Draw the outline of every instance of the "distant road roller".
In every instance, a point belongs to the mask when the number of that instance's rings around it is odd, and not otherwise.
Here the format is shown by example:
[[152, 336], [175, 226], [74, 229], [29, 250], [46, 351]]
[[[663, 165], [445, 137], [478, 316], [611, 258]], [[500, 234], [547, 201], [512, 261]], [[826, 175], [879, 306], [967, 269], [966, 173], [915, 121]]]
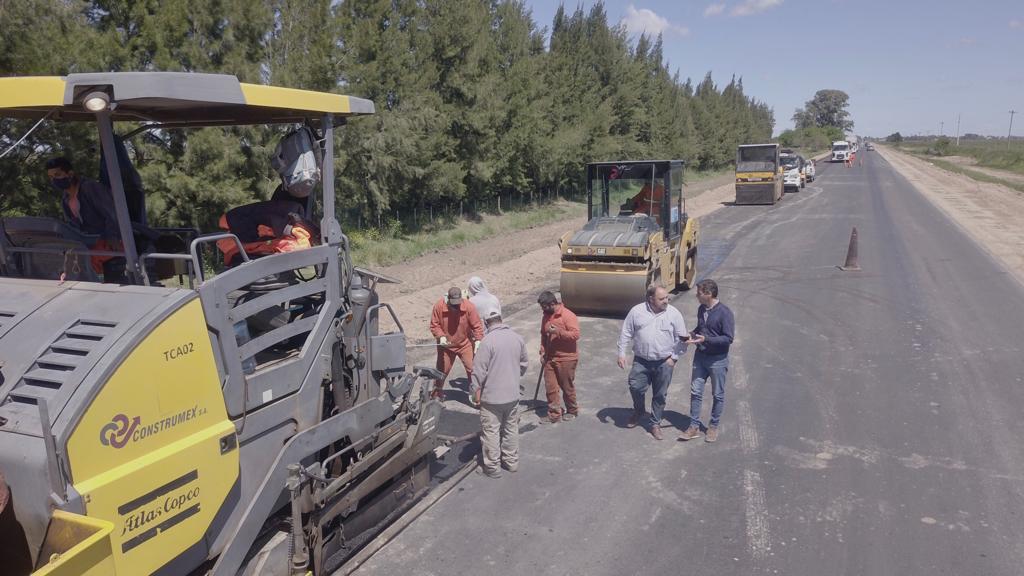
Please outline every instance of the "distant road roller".
[[[681, 160], [593, 162], [586, 167], [588, 206], [588, 222], [581, 230], [564, 234], [560, 239], [561, 263], [560, 289], [564, 305], [577, 312], [603, 314], [620, 314], [644, 300], [646, 289], [650, 284], [660, 284], [669, 289], [687, 290], [694, 284], [699, 232], [698, 221], [687, 214], [683, 181], [684, 165]], [[617, 207], [615, 215], [611, 215], [612, 206]]]
[[[52, 218], [25, 216], [0, 218], [0, 467], [10, 489], [19, 538], [2, 540], [5, 555], [28, 559], [36, 574], [266, 576], [331, 573], [387, 521], [424, 494], [442, 406], [427, 396], [433, 368], [406, 369], [404, 332], [378, 333], [378, 316], [393, 312], [377, 298], [376, 284], [391, 280], [352, 265], [348, 241], [335, 217], [335, 128], [350, 118], [374, 113], [373, 102], [343, 95], [243, 83], [229, 75], [130, 72], [0, 79], [0, 116], [26, 127], [50, 120], [49, 130], [60, 130], [65, 122], [88, 122], [97, 128], [120, 238], [97, 250], [97, 239]], [[130, 155], [118, 153], [131, 135], [256, 124], [283, 127], [278, 171], [293, 200], [255, 202], [241, 226], [227, 213], [228, 230], [190, 237], [175, 249], [148, 246], [128, 201]], [[225, 269], [204, 254], [235, 255]], [[96, 257], [105, 259], [102, 272], [89, 265]], [[161, 237], [183, 229], [153, 229]]]
[[735, 184], [736, 188], [735, 205], [760, 204], [774, 204], [782, 199], [784, 191], [783, 170], [778, 143], [741, 145], [737, 149]]

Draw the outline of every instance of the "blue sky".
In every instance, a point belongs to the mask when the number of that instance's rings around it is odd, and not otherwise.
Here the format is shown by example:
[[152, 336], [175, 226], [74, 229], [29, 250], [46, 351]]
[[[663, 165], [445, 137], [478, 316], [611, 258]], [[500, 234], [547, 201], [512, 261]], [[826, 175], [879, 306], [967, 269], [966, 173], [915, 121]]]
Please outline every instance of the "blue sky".
[[[976, 0], [972, 2], [941, 0], [605, 0], [610, 23], [624, 23], [634, 38], [644, 31], [664, 34], [664, 52], [671, 69], [698, 82], [708, 70], [721, 86], [734, 74], [743, 78], [746, 93], [774, 108], [777, 133], [792, 126], [791, 115], [820, 89], [840, 89], [850, 95], [850, 112], [857, 134], [882, 137], [898, 130], [905, 135], [939, 133], [954, 136], [959, 113], [961, 134], [969, 132], [1006, 137], [1011, 108], [1021, 113], [1014, 118], [1014, 135], [1024, 135], [1024, 0]], [[527, 0], [538, 27], [549, 29], [559, 1]], [[588, 12], [594, 1], [564, 2], [568, 12], [581, 5]]]

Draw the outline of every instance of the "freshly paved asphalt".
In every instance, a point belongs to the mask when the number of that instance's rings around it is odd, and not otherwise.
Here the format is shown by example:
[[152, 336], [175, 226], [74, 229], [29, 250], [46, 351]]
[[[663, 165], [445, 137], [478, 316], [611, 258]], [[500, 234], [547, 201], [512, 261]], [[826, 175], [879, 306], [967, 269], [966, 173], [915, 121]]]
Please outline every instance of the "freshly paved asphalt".
[[[577, 379], [583, 412], [577, 422], [539, 426], [532, 410], [523, 417], [522, 470], [495, 480], [473, 474], [372, 558], [357, 574], [449, 575], [674, 574], [900, 575], [921, 574], [1020, 574], [1024, 550], [1024, 364], [1024, 288], [877, 156], [865, 151], [863, 167], [819, 164], [819, 180], [773, 207], [726, 206], [702, 220], [701, 275], [715, 279], [738, 320], [720, 441], [716, 444], [674, 440], [688, 420], [690, 352], [676, 369], [660, 443], [641, 429], [623, 428], [631, 408], [624, 375], [614, 364], [619, 320], [582, 318], [582, 357]], [[536, 352], [539, 313], [528, 309], [510, 319]], [[840, 271], [854, 225], [859, 231], [860, 272]], [[697, 304], [691, 293], [682, 293], [673, 302], [692, 325]], [[529, 397], [536, 381], [536, 364], [524, 380]]]

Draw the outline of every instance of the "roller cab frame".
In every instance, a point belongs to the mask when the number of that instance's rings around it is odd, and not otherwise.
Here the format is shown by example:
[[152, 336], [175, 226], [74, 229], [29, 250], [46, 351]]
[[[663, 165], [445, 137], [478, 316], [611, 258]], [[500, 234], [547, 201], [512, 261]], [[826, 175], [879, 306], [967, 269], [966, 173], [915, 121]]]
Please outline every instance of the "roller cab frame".
[[695, 280], [699, 222], [687, 214], [683, 179], [684, 163], [680, 160], [647, 160], [591, 163], [586, 166], [586, 183], [588, 202], [588, 222], [581, 230], [564, 234], [560, 239], [561, 265], [560, 285], [562, 300], [571, 310], [582, 313], [620, 314], [644, 300], [647, 286], [658, 283], [669, 289], [688, 290]]
[[776, 143], [762, 144], [740, 145], [737, 150], [735, 184], [736, 190], [735, 205], [763, 204], [772, 205], [782, 199], [784, 191], [783, 170], [780, 160], [780, 146]]
[[[334, 129], [349, 118], [374, 113], [374, 103], [349, 96], [243, 83], [228, 75], [139, 72], [0, 79], [0, 116], [52, 122], [88, 122], [97, 125], [124, 247], [108, 253], [90, 250], [88, 240], [56, 220], [40, 217], [2, 218], [0, 232], [0, 466], [11, 489], [16, 520], [25, 533], [28, 553], [38, 574], [206, 574], [219, 576], [329, 574], [384, 522], [424, 493], [441, 407], [427, 396], [433, 368], [405, 369], [405, 333], [390, 307], [377, 299], [376, 284], [394, 280], [352, 265], [348, 240], [335, 217]], [[320, 243], [308, 249], [251, 259], [213, 274], [201, 257], [220, 240], [242, 243], [231, 233], [199, 234], [182, 253], [136, 253], [114, 135], [248, 124], [306, 126], [314, 131], [322, 162], [322, 182], [307, 206], [310, 219], [319, 214]], [[103, 284], [84, 272], [94, 254], [124, 257], [128, 285]], [[189, 280], [180, 287], [161, 286], [149, 273], [155, 261], [174, 262]], [[398, 331], [380, 334], [377, 322], [381, 313], [393, 316]]]

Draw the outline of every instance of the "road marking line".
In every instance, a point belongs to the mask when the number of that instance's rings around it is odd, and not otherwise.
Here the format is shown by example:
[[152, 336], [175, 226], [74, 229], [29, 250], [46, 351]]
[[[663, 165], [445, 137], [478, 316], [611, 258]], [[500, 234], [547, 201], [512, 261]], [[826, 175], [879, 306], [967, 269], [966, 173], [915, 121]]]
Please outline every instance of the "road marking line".
[[759, 448], [759, 438], [752, 416], [751, 408], [746, 400], [739, 400], [737, 403], [737, 411], [739, 422], [739, 433], [742, 449], [745, 454], [752, 454], [757, 452]]
[[769, 524], [766, 511], [763, 481], [758, 473], [749, 469], [744, 471], [744, 484], [747, 542], [751, 553], [755, 559], [764, 559], [770, 550]]

